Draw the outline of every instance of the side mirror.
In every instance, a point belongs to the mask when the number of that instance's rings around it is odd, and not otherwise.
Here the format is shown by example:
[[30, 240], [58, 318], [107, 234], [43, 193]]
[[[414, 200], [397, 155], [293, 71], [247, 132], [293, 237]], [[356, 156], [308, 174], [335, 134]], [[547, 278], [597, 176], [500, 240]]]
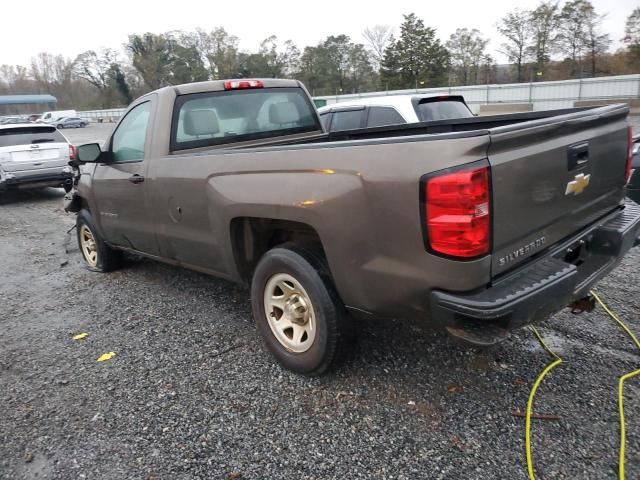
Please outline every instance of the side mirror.
[[84, 163], [92, 163], [98, 161], [102, 153], [99, 143], [89, 143], [77, 147], [76, 156], [78, 161]]

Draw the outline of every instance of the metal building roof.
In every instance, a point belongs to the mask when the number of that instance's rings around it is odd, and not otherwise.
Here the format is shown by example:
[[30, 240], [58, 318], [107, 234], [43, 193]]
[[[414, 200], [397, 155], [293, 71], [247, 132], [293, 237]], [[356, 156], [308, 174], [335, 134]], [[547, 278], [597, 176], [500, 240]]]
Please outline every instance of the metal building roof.
[[49, 95], [0, 95], [0, 105], [32, 104], [40, 104], [57, 103], [56, 97]]

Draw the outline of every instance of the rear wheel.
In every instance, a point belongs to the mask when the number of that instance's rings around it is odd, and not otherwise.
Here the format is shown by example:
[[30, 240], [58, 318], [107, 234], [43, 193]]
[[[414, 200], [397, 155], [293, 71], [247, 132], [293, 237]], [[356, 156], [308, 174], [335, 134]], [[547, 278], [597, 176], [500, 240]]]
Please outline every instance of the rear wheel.
[[284, 367], [301, 374], [310, 375], [320, 374], [336, 363], [342, 355], [347, 337], [347, 319], [344, 307], [333, 286], [324, 261], [315, 251], [291, 244], [268, 251], [258, 263], [252, 281], [251, 294], [253, 315], [258, 329], [268, 349]]
[[93, 271], [102, 272], [112, 271], [121, 265], [122, 257], [122, 253], [112, 249], [107, 245], [99, 234], [96, 228], [91, 214], [88, 210], [84, 209], [78, 213], [76, 223], [78, 240], [78, 244], [88, 268]]
[[63, 127], [63, 125], [62, 124], [58, 124], [56, 128], [58, 129], [62, 129]]

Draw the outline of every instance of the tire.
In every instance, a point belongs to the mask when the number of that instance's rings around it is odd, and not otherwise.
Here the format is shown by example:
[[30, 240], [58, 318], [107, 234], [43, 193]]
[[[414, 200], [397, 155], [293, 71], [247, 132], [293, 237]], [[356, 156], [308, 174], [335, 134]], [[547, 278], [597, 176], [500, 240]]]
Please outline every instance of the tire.
[[63, 129], [65, 127], [61, 124], [60, 124], [55, 128], [59, 129]]
[[[318, 375], [337, 365], [343, 357], [348, 336], [348, 319], [343, 305], [333, 286], [326, 263], [315, 250], [295, 245], [287, 244], [268, 251], [260, 260], [253, 275], [251, 287], [251, 297], [253, 316], [266, 347], [285, 368], [304, 375]], [[275, 307], [271, 302], [279, 302], [284, 308]], [[304, 334], [299, 333], [304, 328]]]
[[86, 127], [86, 124], [84, 123], [80, 123], [80, 128], [82, 128]]
[[84, 209], [77, 214], [76, 225], [78, 244], [80, 250], [89, 270], [97, 272], [108, 272], [116, 269], [120, 267], [122, 262], [122, 252], [111, 249], [104, 241], [96, 229], [92, 215], [88, 210]]

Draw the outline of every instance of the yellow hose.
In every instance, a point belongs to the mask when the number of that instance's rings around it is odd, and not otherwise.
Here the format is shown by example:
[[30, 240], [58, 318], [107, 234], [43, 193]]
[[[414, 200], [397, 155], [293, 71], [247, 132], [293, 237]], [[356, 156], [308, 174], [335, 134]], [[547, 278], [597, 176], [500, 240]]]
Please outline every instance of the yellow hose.
[[[620, 424], [620, 438], [619, 461], [619, 480], [625, 480], [625, 457], [626, 435], [624, 412], [624, 382], [628, 379], [640, 375], [640, 370], [628, 373], [620, 377], [618, 387], [618, 401]], [[640, 342], [631, 330], [613, 313], [594, 291], [590, 291], [591, 294], [602, 307], [605, 311], [627, 334], [632, 340], [640, 351]]]
[[[530, 480], [535, 480], [531, 450], [531, 418], [533, 402], [537, 389], [546, 375], [554, 368], [562, 362], [562, 359], [549, 348], [535, 327], [529, 326], [530, 329], [543, 347], [555, 360], [543, 370], [534, 383], [528, 399], [525, 417], [525, 446], [528, 475]], [[624, 413], [624, 382], [629, 379], [634, 377], [640, 375], [640, 370], [636, 370], [620, 377], [618, 387], [618, 401], [620, 425], [619, 475], [619, 480], [625, 480], [625, 458], [626, 436]], [[633, 341], [640, 351], [640, 342], [634, 334], [607, 306], [594, 291], [589, 292], [602, 307], [611, 319], [615, 321]]]
[[562, 362], [562, 359], [551, 350], [544, 341], [542, 337], [534, 326], [529, 327], [543, 347], [555, 360], [544, 369], [535, 381], [530, 393], [527, 404], [525, 416], [525, 448], [528, 474], [530, 480], [535, 480], [533, 465], [531, 450], [531, 418], [533, 402], [537, 389], [546, 375], [554, 368]]

